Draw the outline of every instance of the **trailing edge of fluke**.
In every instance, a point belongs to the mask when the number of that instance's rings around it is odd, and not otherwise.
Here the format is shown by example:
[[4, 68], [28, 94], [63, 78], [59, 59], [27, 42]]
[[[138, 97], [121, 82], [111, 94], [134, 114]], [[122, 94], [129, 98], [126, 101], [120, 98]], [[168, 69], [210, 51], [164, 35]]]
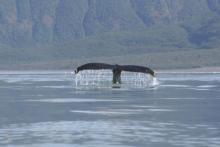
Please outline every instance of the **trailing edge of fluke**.
[[88, 63], [83, 65], [82, 65], [76, 68], [75, 71], [76, 74], [81, 71], [84, 70], [98, 70], [107, 69], [112, 70], [113, 74], [113, 84], [121, 83], [121, 73], [122, 71], [133, 72], [137, 72], [149, 74], [154, 77], [155, 77], [155, 72], [151, 69], [147, 67], [143, 66], [131, 65], [120, 65], [116, 64], [114, 65], [103, 63]]

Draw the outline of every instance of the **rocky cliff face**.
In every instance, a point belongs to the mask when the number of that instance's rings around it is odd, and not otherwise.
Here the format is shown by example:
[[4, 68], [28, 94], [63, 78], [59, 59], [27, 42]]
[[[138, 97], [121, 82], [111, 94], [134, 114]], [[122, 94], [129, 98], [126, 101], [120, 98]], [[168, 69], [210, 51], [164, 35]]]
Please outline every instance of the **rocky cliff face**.
[[130, 31], [148, 28], [157, 25], [176, 25], [182, 27], [191, 33], [191, 31], [202, 30], [206, 24], [220, 15], [220, 0], [0, 0], [0, 43], [16, 46], [25, 46], [41, 44], [51, 44], [55, 42], [66, 42], [89, 36], [115, 31], [123, 31], [125, 30]]

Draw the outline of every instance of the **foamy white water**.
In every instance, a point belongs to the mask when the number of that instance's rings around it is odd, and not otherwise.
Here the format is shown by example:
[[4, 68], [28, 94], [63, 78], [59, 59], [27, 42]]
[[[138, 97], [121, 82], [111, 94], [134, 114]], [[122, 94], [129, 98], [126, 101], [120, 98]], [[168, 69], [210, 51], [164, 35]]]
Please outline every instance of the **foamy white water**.
[[[111, 88], [112, 86], [112, 72], [108, 70], [84, 70], [86, 71], [82, 71], [75, 75], [75, 86], [79, 88], [81, 86], [83, 86], [85, 88], [87, 86], [93, 86], [97, 88], [101, 88], [105, 87]], [[122, 72], [121, 77], [122, 85], [121, 83], [120, 87], [125, 88], [132, 88], [130, 87], [139, 88], [145, 88], [154, 87], [159, 85], [159, 82], [157, 78], [147, 74], [141, 73]]]

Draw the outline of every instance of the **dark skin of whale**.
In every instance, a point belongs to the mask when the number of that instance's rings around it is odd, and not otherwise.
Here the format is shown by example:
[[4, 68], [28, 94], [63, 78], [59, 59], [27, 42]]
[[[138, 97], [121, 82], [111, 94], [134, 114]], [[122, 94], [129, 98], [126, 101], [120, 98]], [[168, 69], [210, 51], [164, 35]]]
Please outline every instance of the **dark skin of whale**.
[[75, 72], [76, 74], [80, 71], [85, 70], [98, 70], [107, 69], [112, 70], [113, 74], [113, 84], [121, 83], [121, 73], [122, 71], [133, 72], [137, 72], [149, 74], [153, 76], [153, 77], [155, 76], [155, 72], [151, 69], [147, 67], [143, 66], [131, 65], [120, 65], [116, 64], [114, 65], [103, 63], [89, 63], [85, 64], [76, 68]]

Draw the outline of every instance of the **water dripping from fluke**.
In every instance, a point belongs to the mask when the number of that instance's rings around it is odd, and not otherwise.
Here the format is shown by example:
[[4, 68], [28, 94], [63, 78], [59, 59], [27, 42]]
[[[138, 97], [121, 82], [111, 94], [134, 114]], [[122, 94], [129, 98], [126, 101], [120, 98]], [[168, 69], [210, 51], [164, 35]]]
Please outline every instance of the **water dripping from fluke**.
[[81, 88], [105, 88], [118, 88], [116, 89], [123, 88], [131, 89], [134, 88], [153, 88], [159, 86], [159, 82], [156, 77], [154, 77], [148, 74], [143, 73], [129, 72], [122, 72], [121, 77], [121, 79], [122, 83], [118, 83], [114, 84], [112, 82], [112, 72], [108, 70], [85, 70], [75, 75], [75, 87], [80, 89]]

